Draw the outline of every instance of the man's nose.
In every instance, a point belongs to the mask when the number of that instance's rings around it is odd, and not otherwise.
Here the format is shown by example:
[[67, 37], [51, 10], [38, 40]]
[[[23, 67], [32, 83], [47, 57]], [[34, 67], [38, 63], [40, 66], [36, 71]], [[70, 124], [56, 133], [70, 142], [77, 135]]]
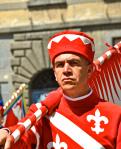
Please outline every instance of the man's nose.
[[65, 63], [64, 68], [64, 72], [70, 72], [71, 70], [69, 63]]

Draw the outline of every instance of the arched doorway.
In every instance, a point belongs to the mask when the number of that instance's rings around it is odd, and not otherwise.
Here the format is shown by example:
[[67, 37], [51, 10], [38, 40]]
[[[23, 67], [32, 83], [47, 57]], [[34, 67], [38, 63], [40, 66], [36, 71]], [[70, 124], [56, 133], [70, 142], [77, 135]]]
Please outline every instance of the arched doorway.
[[51, 91], [57, 88], [58, 86], [57, 82], [55, 81], [55, 77], [52, 69], [50, 68], [44, 68], [46, 69], [42, 69], [42, 70], [37, 72], [32, 78], [29, 85], [29, 92], [30, 98], [30, 102], [33, 103], [39, 102], [39, 101], [44, 99], [47, 94]]

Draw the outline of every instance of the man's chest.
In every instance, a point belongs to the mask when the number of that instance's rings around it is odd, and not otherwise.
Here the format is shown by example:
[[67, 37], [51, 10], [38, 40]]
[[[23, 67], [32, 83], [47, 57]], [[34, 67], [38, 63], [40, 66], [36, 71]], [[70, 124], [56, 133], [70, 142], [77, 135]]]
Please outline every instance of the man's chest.
[[[43, 132], [43, 140], [44, 148], [51, 149], [77, 149], [113, 149], [115, 145], [115, 137], [116, 133], [115, 130], [114, 125], [116, 125], [111, 122], [112, 121], [110, 116], [106, 116], [102, 111], [101, 109], [96, 109], [96, 108], [90, 112], [88, 112], [80, 117], [68, 114], [68, 113], [64, 115], [62, 113], [56, 112], [50, 117], [47, 118]], [[112, 129], [112, 125], [114, 126], [113, 128]], [[111, 130], [114, 129], [113, 131]]]

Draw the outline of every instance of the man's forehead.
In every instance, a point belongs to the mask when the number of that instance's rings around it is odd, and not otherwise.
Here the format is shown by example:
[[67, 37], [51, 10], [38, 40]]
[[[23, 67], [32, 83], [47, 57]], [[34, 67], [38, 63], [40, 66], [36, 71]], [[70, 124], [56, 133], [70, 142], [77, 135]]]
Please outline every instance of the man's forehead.
[[80, 55], [73, 53], [63, 53], [59, 55], [55, 58], [54, 62], [55, 60], [55, 62], [58, 61], [62, 61], [65, 60], [63, 61], [68, 60], [75, 59], [80, 60], [84, 58]]

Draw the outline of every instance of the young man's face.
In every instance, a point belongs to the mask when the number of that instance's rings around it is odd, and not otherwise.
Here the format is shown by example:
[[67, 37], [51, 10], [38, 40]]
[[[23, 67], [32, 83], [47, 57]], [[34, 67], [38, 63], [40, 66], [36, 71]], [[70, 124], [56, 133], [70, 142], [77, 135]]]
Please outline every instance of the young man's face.
[[82, 57], [78, 55], [70, 53], [63, 53], [65, 54], [61, 54], [55, 58], [53, 66], [55, 74], [56, 79], [59, 84], [64, 91], [72, 91], [76, 93], [76, 91], [83, 90], [83, 88], [87, 87], [87, 81], [92, 71], [92, 68], [90, 64]]

